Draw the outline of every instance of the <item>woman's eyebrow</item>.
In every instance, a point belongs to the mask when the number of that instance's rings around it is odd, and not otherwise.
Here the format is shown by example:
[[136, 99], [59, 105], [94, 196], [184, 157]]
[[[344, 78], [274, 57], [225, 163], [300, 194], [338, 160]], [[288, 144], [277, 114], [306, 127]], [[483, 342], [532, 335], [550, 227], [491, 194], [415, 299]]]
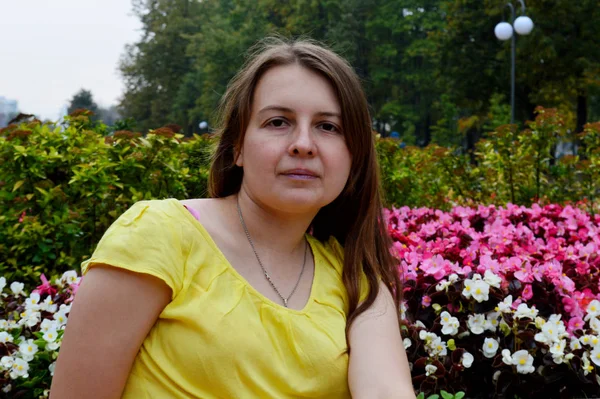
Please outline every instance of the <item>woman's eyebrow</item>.
[[[269, 111], [277, 111], [287, 113], [294, 113], [294, 112], [291, 108], [273, 105], [271, 106], [267, 106], [261, 109], [258, 113], [259, 115], [262, 113]], [[318, 112], [317, 115], [320, 116], [329, 116], [334, 117], [341, 118], [340, 114], [336, 112], [330, 112], [325, 111], [321, 112]]]

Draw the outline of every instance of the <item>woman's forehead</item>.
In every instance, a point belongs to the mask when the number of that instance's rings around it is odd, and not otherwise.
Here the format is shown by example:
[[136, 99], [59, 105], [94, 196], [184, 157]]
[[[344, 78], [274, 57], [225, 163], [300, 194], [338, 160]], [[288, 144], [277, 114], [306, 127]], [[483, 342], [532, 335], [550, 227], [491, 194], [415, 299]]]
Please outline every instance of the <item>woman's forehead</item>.
[[301, 112], [322, 113], [334, 115], [341, 115], [341, 108], [334, 89], [328, 80], [318, 73], [294, 63], [293, 65], [277, 66], [270, 69], [259, 80], [255, 89], [252, 105], [252, 111], [254, 115], [270, 110], [277, 111], [285, 111], [281, 107], [290, 112]]

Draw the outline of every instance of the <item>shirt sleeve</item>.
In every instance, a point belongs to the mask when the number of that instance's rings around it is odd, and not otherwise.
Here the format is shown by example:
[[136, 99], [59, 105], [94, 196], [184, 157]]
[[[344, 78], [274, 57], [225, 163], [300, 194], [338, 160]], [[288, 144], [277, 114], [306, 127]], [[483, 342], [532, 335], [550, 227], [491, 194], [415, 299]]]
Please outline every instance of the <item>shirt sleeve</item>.
[[90, 268], [96, 265], [107, 265], [128, 270], [129, 271], [151, 275], [164, 281], [172, 290], [172, 299], [180, 292], [183, 285], [183, 281], [185, 260], [182, 245], [182, 231], [169, 215], [165, 207], [165, 201], [158, 200], [138, 201], [125, 212], [109, 227], [100, 240], [92, 256], [81, 264], [83, 276]]

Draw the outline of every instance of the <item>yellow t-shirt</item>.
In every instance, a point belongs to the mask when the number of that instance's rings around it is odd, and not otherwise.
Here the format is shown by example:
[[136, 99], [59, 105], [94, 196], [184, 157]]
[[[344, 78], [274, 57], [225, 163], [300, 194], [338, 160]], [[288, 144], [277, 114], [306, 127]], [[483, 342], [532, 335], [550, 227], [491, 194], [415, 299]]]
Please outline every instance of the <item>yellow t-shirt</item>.
[[91, 258], [82, 263], [82, 273], [97, 264], [105, 264], [158, 277], [172, 289], [172, 300], [164, 309], [143, 343], [136, 357], [122, 397], [135, 399], [166, 398], [350, 398], [347, 376], [348, 360], [345, 330], [348, 305], [347, 294], [341, 278], [343, 249], [333, 237], [326, 244], [306, 235], [315, 258], [315, 270], [310, 299], [303, 310], [293, 310], [272, 302], [257, 291], [230, 265], [205, 229], [179, 201], [171, 199], [137, 202], [117, 219], [104, 234]]

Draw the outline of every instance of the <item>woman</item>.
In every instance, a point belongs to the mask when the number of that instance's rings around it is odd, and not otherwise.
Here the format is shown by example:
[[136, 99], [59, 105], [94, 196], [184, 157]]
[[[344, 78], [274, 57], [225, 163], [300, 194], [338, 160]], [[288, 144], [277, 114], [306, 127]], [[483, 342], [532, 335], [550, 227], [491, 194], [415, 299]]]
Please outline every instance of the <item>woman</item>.
[[220, 138], [211, 169], [209, 199], [140, 201], [128, 209], [105, 233], [92, 257], [81, 265], [86, 276], [79, 289], [66, 330], [51, 390], [51, 399], [72, 398], [414, 398], [411, 381], [398, 323], [400, 288], [383, 219], [378, 173], [367, 103], [358, 79], [347, 63], [328, 49], [303, 41], [288, 43], [273, 39], [262, 47], [232, 81], [223, 99]]

